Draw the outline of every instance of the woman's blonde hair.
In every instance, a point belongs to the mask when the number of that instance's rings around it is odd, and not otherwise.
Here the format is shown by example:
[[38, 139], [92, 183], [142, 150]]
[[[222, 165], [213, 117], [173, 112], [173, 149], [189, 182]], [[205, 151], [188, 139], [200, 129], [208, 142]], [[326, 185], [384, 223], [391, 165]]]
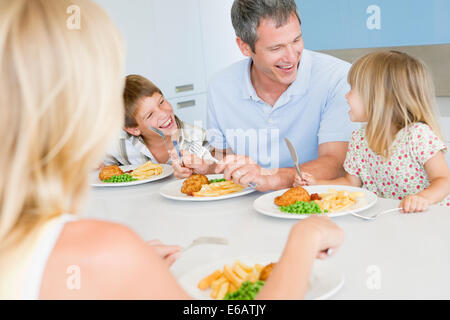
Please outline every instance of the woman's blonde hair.
[[415, 122], [421, 122], [427, 124], [442, 139], [442, 135], [437, 119], [437, 113], [435, 105], [435, 94], [434, 85], [430, 74], [425, 64], [405, 53], [394, 51], [382, 51], [365, 55], [353, 64], [348, 75], [348, 81], [352, 89], [358, 92], [364, 105], [368, 120], [365, 132], [369, 147], [375, 152], [389, 159], [389, 148], [395, 138], [395, 133]]
[[[76, 213], [88, 184], [88, 172], [98, 164], [110, 140], [121, 128], [123, 120], [123, 46], [119, 32], [100, 7], [88, 0], [0, 0], [0, 136], [3, 140], [0, 144], [0, 248], [19, 240], [39, 224], [64, 212]], [[79, 13], [81, 18], [79, 28], [70, 24], [70, 18]]]

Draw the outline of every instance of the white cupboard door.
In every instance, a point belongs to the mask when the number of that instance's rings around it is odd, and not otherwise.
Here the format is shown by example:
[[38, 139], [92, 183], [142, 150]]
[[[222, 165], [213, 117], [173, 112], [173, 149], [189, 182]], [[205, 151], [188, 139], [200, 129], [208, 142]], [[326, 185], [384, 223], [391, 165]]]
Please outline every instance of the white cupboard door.
[[190, 96], [179, 98], [175, 98], [167, 100], [171, 103], [173, 108], [174, 112], [181, 120], [196, 126], [206, 128], [206, 94], [202, 94], [198, 95]]
[[204, 57], [203, 53], [198, 0], [152, 0], [152, 14], [151, 18], [153, 39], [152, 48], [154, 63], [152, 79], [160, 87], [167, 98], [172, 98], [201, 93], [206, 92], [206, 88], [204, 62]]

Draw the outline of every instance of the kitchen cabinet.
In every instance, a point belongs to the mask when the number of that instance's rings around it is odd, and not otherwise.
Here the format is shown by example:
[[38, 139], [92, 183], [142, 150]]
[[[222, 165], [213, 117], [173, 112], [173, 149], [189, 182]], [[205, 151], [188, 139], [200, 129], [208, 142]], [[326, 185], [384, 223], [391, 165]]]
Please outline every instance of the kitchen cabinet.
[[96, 0], [110, 15], [119, 28], [125, 41], [126, 47], [126, 74], [139, 74], [146, 77], [157, 85], [168, 99], [203, 93], [206, 92], [206, 85], [199, 12], [199, 0], [134, 0], [130, 2], [119, 0]]
[[202, 94], [168, 99], [172, 106], [175, 114], [182, 120], [196, 126], [206, 128], [206, 115], [207, 97], [207, 93]]

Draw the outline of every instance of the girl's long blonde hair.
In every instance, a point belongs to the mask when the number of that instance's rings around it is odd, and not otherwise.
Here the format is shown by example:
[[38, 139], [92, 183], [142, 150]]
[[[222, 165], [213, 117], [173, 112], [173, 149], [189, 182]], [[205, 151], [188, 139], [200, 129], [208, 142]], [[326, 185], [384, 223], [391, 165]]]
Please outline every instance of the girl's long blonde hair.
[[373, 151], [387, 158], [390, 156], [389, 149], [398, 131], [416, 122], [421, 122], [426, 124], [442, 139], [441, 131], [438, 125], [434, 85], [430, 73], [424, 63], [404, 53], [396, 51], [382, 51], [365, 55], [353, 64], [348, 75], [348, 81], [351, 87], [358, 92], [364, 105], [368, 120], [365, 133], [369, 146]]
[[[75, 213], [88, 185], [88, 172], [97, 165], [110, 140], [121, 129], [123, 118], [122, 94], [124, 81], [123, 72], [123, 48], [120, 34], [109, 18], [100, 7], [88, 0], [0, 0], [0, 136], [2, 140], [0, 144], [0, 249], [20, 239], [41, 223], [64, 212]], [[80, 14], [79, 29], [73, 22], [74, 14]]]

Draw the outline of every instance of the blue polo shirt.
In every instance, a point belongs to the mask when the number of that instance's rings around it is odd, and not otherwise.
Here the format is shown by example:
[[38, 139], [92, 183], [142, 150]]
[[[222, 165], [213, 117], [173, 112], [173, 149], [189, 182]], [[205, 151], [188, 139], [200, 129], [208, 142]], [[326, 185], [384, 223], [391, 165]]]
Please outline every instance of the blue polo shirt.
[[300, 164], [318, 158], [318, 146], [323, 143], [338, 141], [349, 141], [352, 131], [359, 127], [350, 121], [348, 113], [349, 109], [345, 96], [350, 89], [347, 80], [347, 74], [351, 65], [334, 57], [304, 49], [301, 58], [297, 78], [279, 98], [273, 107], [259, 98], [252, 84], [250, 76], [251, 58], [237, 62], [213, 77], [208, 90], [207, 127], [207, 135], [209, 143], [218, 149], [230, 148], [237, 154], [245, 154], [265, 168], [275, 168], [290, 167], [294, 165], [284, 140], [286, 136], [297, 149]]

